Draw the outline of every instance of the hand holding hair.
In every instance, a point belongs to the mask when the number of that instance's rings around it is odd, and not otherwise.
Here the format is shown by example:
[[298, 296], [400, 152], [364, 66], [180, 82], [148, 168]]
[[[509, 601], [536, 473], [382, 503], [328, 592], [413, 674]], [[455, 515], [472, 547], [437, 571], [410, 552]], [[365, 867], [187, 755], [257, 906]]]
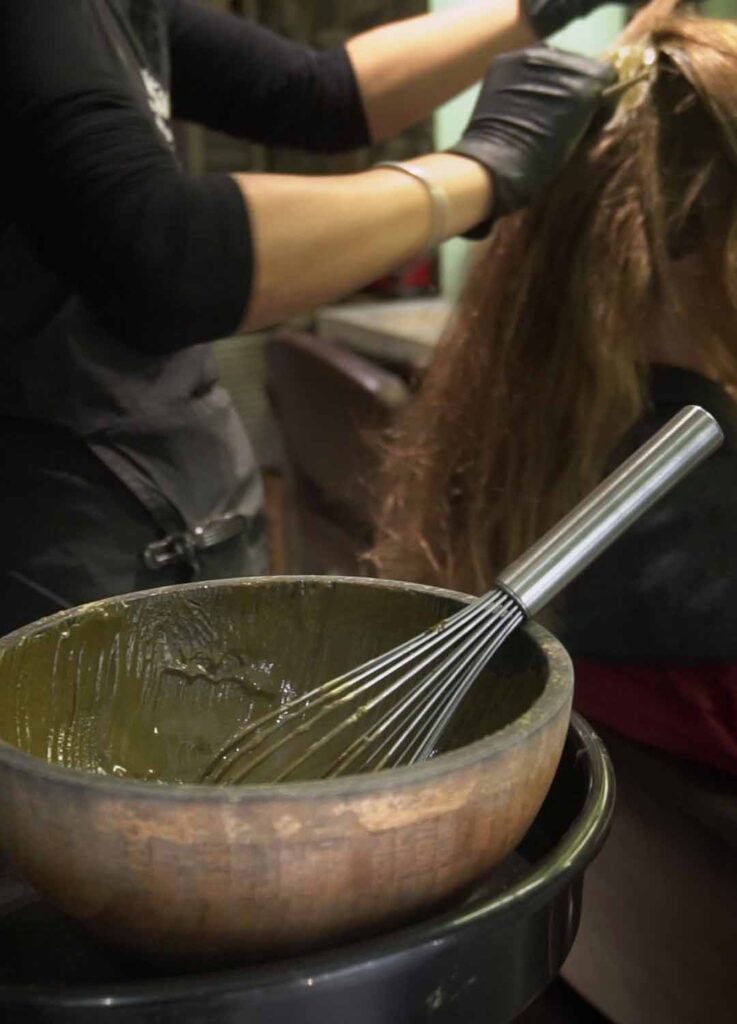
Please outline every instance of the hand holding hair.
[[[450, 152], [473, 158], [485, 166], [493, 177], [495, 201], [493, 216], [498, 217], [524, 206], [536, 199], [561, 170], [586, 131], [605, 91], [617, 78], [609, 63], [539, 45], [498, 57], [488, 71], [466, 132]], [[479, 237], [488, 231], [488, 223], [471, 233], [469, 237]]]

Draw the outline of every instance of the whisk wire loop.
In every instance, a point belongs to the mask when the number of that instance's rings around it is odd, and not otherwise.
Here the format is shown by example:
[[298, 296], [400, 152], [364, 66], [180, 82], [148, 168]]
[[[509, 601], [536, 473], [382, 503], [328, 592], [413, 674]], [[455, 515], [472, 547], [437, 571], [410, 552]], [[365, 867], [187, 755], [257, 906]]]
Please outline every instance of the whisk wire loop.
[[[444, 621], [390, 651], [377, 656], [358, 668], [336, 678], [283, 705], [246, 726], [221, 750], [202, 776], [203, 780], [216, 784], [226, 782], [237, 784], [286, 745], [323, 721], [344, 703], [352, 703], [409, 665], [410, 669], [381, 692], [375, 701], [371, 701], [360, 709], [360, 717], [364, 717], [437, 659], [461, 637], [495, 614], [507, 595], [501, 590], [491, 592], [479, 601], [465, 607]], [[357, 720], [354, 713], [327, 733], [291, 765], [288, 774], [293, 774], [304, 762], [335, 739], [339, 732], [354, 726]], [[292, 730], [284, 729], [285, 724], [295, 719], [303, 719]], [[275, 733], [283, 730], [282, 735], [272, 744], [267, 743]], [[241, 766], [236, 773], [231, 773], [231, 767], [237, 763]], [[283, 772], [274, 781], [284, 781]], [[251, 756], [261, 747], [258, 757]], [[415, 661], [417, 653], [425, 656]]]
[[[376, 767], [377, 771], [391, 763], [395, 765], [405, 762], [418, 735], [421, 743], [425, 735], [421, 731], [425, 720], [429, 718], [446, 692], [456, 687], [458, 678], [478, 659], [478, 650], [481, 643], [485, 656], [484, 665], [496, 649], [505, 632], [503, 621], [498, 621], [499, 612], [508, 606], [515, 607], [512, 599], [503, 595], [506, 601], [494, 607], [490, 633], [484, 638], [474, 632], [469, 636], [467, 630], [464, 642], [447, 653], [447, 647], [443, 649], [444, 660], [400, 701], [391, 712], [362, 737], [358, 738], [327, 771], [327, 775], [339, 774], [356, 761], [362, 750], [372, 745], [393, 725], [399, 720], [399, 727], [392, 730], [387, 739], [395, 743]], [[403, 733], [402, 728], [416, 706], [425, 703]], [[404, 745], [405, 755], [400, 758], [392, 757]], [[387, 736], [375, 752], [385, 749]], [[373, 758], [360, 766], [364, 769], [372, 763]], [[483, 616], [488, 620], [491, 614]], [[428, 690], [432, 694], [426, 698]]]
[[[275, 742], [266, 746], [254, 757], [247, 756], [281, 729], [283, 722], [277, 722], [251, 745], [240, 749], [236, 759], [239, 764], [238, 772], [230, 777], [230, 783], [238, 784], [280, 750], [317, 726], [344, 705], [356, 703], [364, 694], [369, 694], [381, 683], [388, 679], [394, 679], [322, 735], [275, 776], [274, 781], [281, 782], [293, 775], [309, 760], [333, 743], [343, 733], [353, 730], [357, 724], [390, 699], [441, 658], [445, 659], [416, 688], [416, 700], [447, 670], [449, 650], [451, 664], [462, 656], [466, 646], [457, 647], [458, 640], [470, 634], [473, 642], [477, 644], [479, 623], [489, 620], [496, 621], [499, 608], [506, 596], [501, 592], [495, 598], [473, 606], [470, 612], [446, 623], [444, 628], [426, 631], [422, 644], [410, 642], [412, 649], [399, 659], [394, 651], [373, 660], [374, 672], [358, 687], [351, 682], [347, 693], [345, 682], [334, 688], [328, 683], [310, 710], [314, 712], [319, 702], [320, 710], [303, 720], [290, 732], [284, 732]], [[361, 737], [338, 758], [341, 765], [346, 754], [361, 751], [366, 745], [366, 737]], [[338, 773], [333, 762], [322, 774], [327, 777]], [[395, 678], [395, 673], [403, 669], [407, 669]]]

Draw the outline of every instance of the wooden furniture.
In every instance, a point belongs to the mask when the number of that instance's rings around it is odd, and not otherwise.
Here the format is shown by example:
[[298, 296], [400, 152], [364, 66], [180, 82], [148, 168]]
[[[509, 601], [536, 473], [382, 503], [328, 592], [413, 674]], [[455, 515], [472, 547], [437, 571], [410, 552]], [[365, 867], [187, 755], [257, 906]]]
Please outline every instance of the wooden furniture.
[[268, 342], [266, 352], [267, 390], [275, 418], [278, 423], [287, 460], [287, 474], [281, 494], [286, 505], [277, 515], [294, 529], [294, 541], [282, 540], [282, 550], [292, 549], [295, 572], [355, 575], [361, 573], [361, 555], [370, 542], [373, 501], [373, 481], [383, 433], [408, 396], [407, 388], [396, 375], [339, 346], [305, 333], [279, 332]]
[[353, 303], [325, 308], [317, 313], [317, 333], [378, 362], [399, 368], [404, 373], [424, 370], [432, 359], [434, 350], [451, 315], [452, 304], [444, 298], [432, 298], [366, 303]]

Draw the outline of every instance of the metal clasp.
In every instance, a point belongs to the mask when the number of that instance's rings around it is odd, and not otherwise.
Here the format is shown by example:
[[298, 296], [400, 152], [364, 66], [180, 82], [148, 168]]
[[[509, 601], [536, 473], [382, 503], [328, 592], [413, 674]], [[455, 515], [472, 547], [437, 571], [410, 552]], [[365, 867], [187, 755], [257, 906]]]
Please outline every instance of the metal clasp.
[[248, 521], [246, 516], [234, 512], [220, 517], [216, 517], [193, 529], [170, 534], [159, 540], [152, 542], [144, 549], [143, 556], [144, 563], [149, 569], [158, 570], [174, 564], [186, 563], [196, 570], [199, 566], [199, 553], [218, 546], [240, 535], [246, 528]]

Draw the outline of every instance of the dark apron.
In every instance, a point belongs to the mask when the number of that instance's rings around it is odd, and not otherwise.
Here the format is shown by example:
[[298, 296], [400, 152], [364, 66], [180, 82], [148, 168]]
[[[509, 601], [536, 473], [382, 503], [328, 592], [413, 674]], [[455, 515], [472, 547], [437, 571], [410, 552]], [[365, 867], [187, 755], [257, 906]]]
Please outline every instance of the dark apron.
[[[259, 574], [267, 571], [262, 486], [252, 449], [227, 392], [219, 386], [213, 356], [208, 346], [192, 347], [170, 356], [148, 355], [122, 344], [104, 330], [78, 296], [71, 294], [37, 259], [21, 232], [9, 227], [2, 238], [0, 269], [6, 280], [16, 275], [38, 296], [34, 324], [0, 346], [0, 466], [4, 493], [0, 508], [0, 634], [57, 609], [114, 594], [190, 580]], [[131, 92], [156, 125], [164, 147], [170, 145], [168, 118], [162, 115], [161, 98], [168, 96], [168, 59], [164, 15], [157, 0], [90, 0], [91, 33], [97, 30], [130, 83]], [[157, 103], [149, 103], [151, 90], [159, 90]]]

